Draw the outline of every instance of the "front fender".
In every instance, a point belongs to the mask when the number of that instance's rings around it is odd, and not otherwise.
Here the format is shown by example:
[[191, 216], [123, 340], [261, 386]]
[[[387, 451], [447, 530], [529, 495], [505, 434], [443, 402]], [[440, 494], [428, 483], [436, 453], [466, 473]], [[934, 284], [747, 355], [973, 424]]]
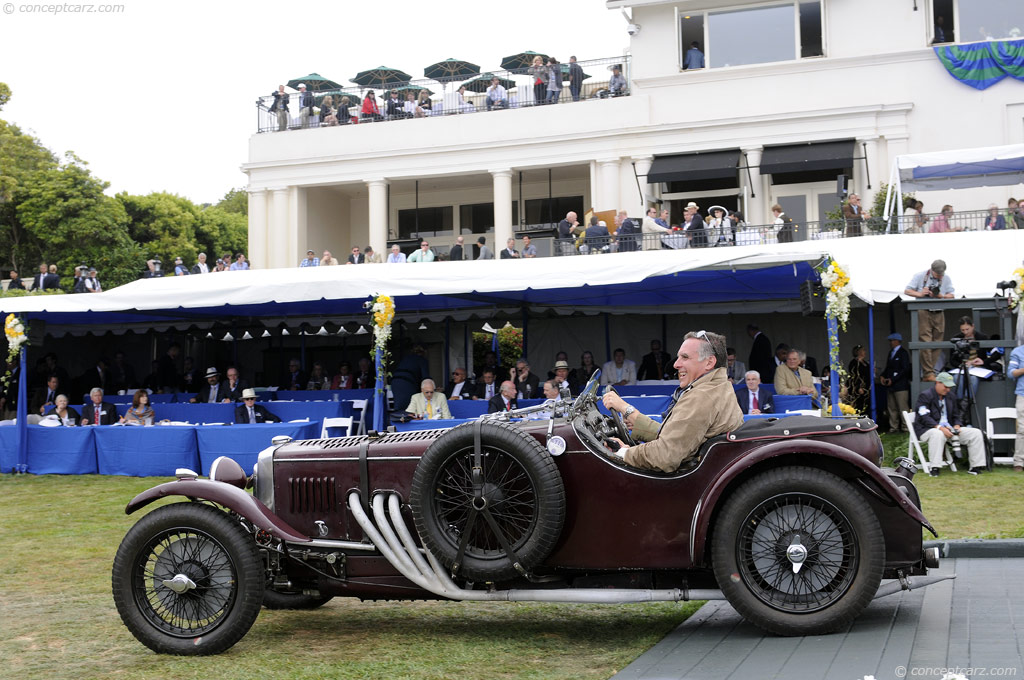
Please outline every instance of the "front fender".
[[188, 479], [169, 482], [151, 488], [139, 494], [128, 503], [125, 510], [126, 514], [130, 514], [160, 498], [171, 496], [182, 496], [208, 500], [228, 508], [245, 518], [258, 528], [267, 531], [277, 538], [294, 543], [309, 542], [310, 538], [303, 535], [275, 515], [261, 502], [243, 490], [226, 483], [208, 480], [193, 480]]
[[766, 460], [776, 457], [796, 453], [812, 453], [837, 459], [853, 465], [866, 474], [908, 515], [930, 531], [937, 537], [937, 533], [918, 507], [876, 466], [867, 463], [864, 458], [843, 447], [827, 442], [804, 440], [786, 440], [772, 443], [758, 449], [736, 460], [721, 471], [703, 495], [698, 506], [698, 512], [694, 519], [691, 561], [698, 564], [698, 556], [703, 555], [706, 538], [712, 516], [719, 500], [730, 483], [746, 470]]

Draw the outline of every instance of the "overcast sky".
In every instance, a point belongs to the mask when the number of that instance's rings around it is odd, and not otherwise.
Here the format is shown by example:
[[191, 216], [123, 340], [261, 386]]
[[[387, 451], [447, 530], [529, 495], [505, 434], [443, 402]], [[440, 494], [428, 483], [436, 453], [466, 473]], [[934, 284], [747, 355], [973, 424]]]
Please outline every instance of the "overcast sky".
[[246, 186], [246, 177], [238, 168], [247, 159], [247, 141], [256, 129], [255, 99], [291, 79], [315, 72], [345, 85], [358, 72], [384, 64], [420, 78], [426, 65], [451, 57], [472, 61], [485, 71], [499, 68], [501, 57], [528, 49], [553, 55], [563, 62], [573, 53], [581, 60], [620, 55], [629, 42], [621, 12], [607, 10], [602, 0], [527, 0], [516, 2], [485, 0], [412, 1], [408, 0], [280, 2], [119, 0], [125, 8], [119, 13], [29, 13], [21, 0], [0, 0], [0, 80], [11, 86], [13, 97], [0, 116], [30, 131], [59, 156], [71, 149], [88, 163], [95, 174], [112, 185], [107, 193], [169, 191], [199, 202], [214, 202], [231, 188]]

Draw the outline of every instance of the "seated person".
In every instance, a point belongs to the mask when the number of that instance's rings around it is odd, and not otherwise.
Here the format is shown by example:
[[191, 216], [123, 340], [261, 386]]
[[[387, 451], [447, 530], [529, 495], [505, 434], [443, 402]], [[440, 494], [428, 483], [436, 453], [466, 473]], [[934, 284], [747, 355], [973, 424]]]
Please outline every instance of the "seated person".
[[776, 393], [782, 395], [810, 395], [812, 400], [812, 408], [820, 408], [817, 398], [817, 391], [814, 385], [812, 372], [800, 366], [805, 354], [799, 350], [791, 348], [786, 357], [785, 366], [779, 365], [775, 372], [774, 382]]
[[625, 351], [621, 348], [616, 348], [613, 353], [613, 360], [603, 363], [600, 381], [602, 385], [614, 385], [618, 386], [627, 385], [635, 385], [637, 381], [637, 372], [635, 362], [625, 358]]
[[150, 398], [148, 393], [144, 390], [138, 390], [133, 395], [132, 404], [119, 421], [126, 424], [147, 425], [152, 425], [154, 422], [154, 412], [150, 404]]
[[58, 375], [52, 375], [47, 378], [47, 382], [46, 386], [35, 390], [29, 410], [29, 413], [42, 415], [55, 404], [55, 400], [60, 388], [60, 383]]
[[422, 380], [420, 393], [414, 394], [405, 410], [417, 419], [451, 419], [452, 417], [444, 394], [436, 390], [435, 382], [430, 378]]
[[206, 384], [202, 386], [196, 396], [190, 399], [190, 403], [229, 403], [232, 401], [227, 386], [220, 381], [220, 373], [216, 367], [209, 367], [205, 374]]
[[281, 422], [280, 418], [276, 416], [263, 406], [255, 403], [256, 399], [256, 394], [255, 390], [251, 388], [243, 389], [242, 396], [242, 404], [235, 408], [235, 423], [242, 424], [275, 423]]
[[65, 395], [61, 394], [56, 397], [54, 405], [46, 415], [56, 415], [64, 426], [75, 426], [79, 425], [81, 419], [78, 412], [68, 406], [68, 399]]
[[104, 391], [98, 387], [94, 387], [90, 392], [90, 396], [91, 402], [85, 405], [82, 410], [82, 416], [80, 425], [111, 425], [118, 421], [115, 405], [103, 401]]
[[617, 393], [609, 391], [602, 397], [605, 407], [621, 414], [627, 426], [632, 428], [632, 437], [644, 443], [628, 447], [616, 438], [620, 448], [612, 454], [634, 467], [673, 472], [684, 462], [694, 456], [704, 442], [713, 437], [738, 428], [744, 421], [726, 370], [726, 342], [724, 336], [704, 331], [688, 332], [678, 351], [674, 366], [679, 376], [679, 386], [673, 396], [673, 403], [663, 416], [663, 421], [660, 425], [625, 402]]
[[[945, 446], [955, 434], [959, 436], [961, 443], [967, 446], [970, 467], [969, 473], [975, 475], [983, 471], [986, 465], [986, 456], [981, 431], [975, 428], [963, 425], [959, 401], [950, 394], [956, 382], [948, 372], [942, 372], [937, 375], [933, 386], [920, 394], [915, 409], [914, 430], [919, 440], [927, 445], [930, 465], [937, 466], [941, 465]], [[939, 467], [934, 467], [929, 471], [932, 476], [939, 476]]]
[[238, 369], [232, 366], [226, 369], [226, 380], [223, 386], [226, 391], [224, 395], [224, 401], [231, 401], [236, 402], [240, 401], [242, 391], [250, 386], [247, 381], [239, 377]]
[[513, 410], [518, 408], [515, 383], [511, 381], [503, 381], [500, 387], [500, 393], [489, 400], [488, 405], [488, 413], [493, 413]]
[[577, 396], [580, 391], [580, 386], [569, 378], [569, 374], [570, 370], [567, 361], [563, 360], [557, 360], [553, 368], [553, 378], [559, 391], [564, 390], [568, 390], [571, 396]]
[[498, 386], [495, 381], [496, 375], [494, 368], [485, 368], [482, 373], [481, 381], [476, 384], [473, 400], [488, 400], [497, 395]]
[[[983, 349], [970, 347], [967, 353], [963, 356], [953, 356], [951, 361], [945, 368], [946, 372], [959, 373], [962, 363], [966, 363], [968, 371], [972, 368], [978, 368], [990, 370], [996, 373], [1003, 373], [1002, 366], [999, 362], [1002, 357], [1002, 348]], [[958, 321], [959, 333], [951, 338], [951, 342], [965, 340], [969, 342], [988, 340], [989, 336], [976, 330], [974, 325], [973, 318], [969, 316], [963, 316]], [[962, 378], [957, 381], [956, 396], [962, 399], [966, 397], [966, 386]], [[976, 396], [979, 384], [979, 376], [969, 375], [969, 382], [972, 395]]]
[[472, 390], [471, 386], [467, 381], [467, 372], [465, 368], [457, 367], [452, 371], [452, 379], [445, 391], [446, 400], [457, 400], [470, 399]]
[[773, 408], [772, 397], [770, 393], [761, 386], [760, 377], [758, 371], [750, 370], [745, 373], [745, 387], [736, 390], [737, 400], [743, 414], [758, 414], [771, 412]]

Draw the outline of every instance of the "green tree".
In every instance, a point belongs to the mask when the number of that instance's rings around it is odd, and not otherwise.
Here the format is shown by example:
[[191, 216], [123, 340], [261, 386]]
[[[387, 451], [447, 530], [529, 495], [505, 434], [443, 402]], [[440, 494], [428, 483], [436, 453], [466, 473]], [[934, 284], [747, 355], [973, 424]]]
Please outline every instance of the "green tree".
[[214, 206], [229, 212], [239, 214], [244, 216], [248, 216], [248, 193], [243, 189], [232, 189], [226, 193], [223, 199]]
[[234, 253], [247, 251], [248, 226], [247, 219], [244, 215], [228, 211], [216, 206], [205, 208], [200, 214], [196, 227], [196, 238], [202, 250], [208, 254], [210, 263], [220, 255], [226, 252]]
[[105, 287], [109, 288], [135, 279], [144, 266], [142, 250], [130, 238], [127, 229], [128, 217], [121, 202], [103, 194], [108, 184], [93, 176], [82, 160], [69, 152], [60, 167], [38, 171], [14, 192], [15, 216], [26, 237], [38, 250], [42, 258], [58, 264], [63, 289], [68, 291], [72, 288], [74, 267], [83, 264], [95, 266]]
[[176, 257], [181, 257], [187, 266], [193, 264], [200, 249], [196, 236], [196, 226], [199, 221], [200, 210], [191, 200], [173, 194], [157, 192], [142, 196], [124, 194], [117, 194], [117, 199], [123, 206], [129, 219], [128, 235], [141, 246], [147, 258], [159, 258], [163, 263], [163, 270], [173, 274], [173, 262]]
[[6, 83], [0, 82], [0, 111], [3, 107], [10, 99], [12, 94], [10, 88]]

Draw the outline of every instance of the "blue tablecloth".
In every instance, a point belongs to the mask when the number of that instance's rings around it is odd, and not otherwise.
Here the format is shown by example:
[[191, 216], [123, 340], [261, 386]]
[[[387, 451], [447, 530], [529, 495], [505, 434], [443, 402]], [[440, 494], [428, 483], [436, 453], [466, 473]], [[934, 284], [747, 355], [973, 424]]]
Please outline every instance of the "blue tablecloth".
[[215, 426], [195, 428], [198, 445], [201, 474], [207, 475], [214, 460], [221, 456], [227, 456], [239, 463], [247, 474], [251, 474], [259, 452], [271, 444], [272, 438], [279, 435], [287, 435], [296, 440], [318, 438], [321, 431], [321, 424], [312, 423], [276, 423], [236, 425], [220, 427]]
[[[626, 399], [627, 403], [635, 408], [642, 413], [647, 415], [660, 414], [666, 410], [671, 403], [671, 396], [663, 397], [630, 397]], [[610, 413], [599, 400], [598, 407], [603, 414], [607, 415]]]
[[[232, 403], [211, 404], [207, 403], [189, 404], [157, 404], [153, 407], [156, 420], [186, 421], [194, 424], [213, 423], [233, 423], [236, 404]], [[320, 423], [323, 418], [344, 417], [346, 409], [351, 415], [351, 404], [330, 401], [324, 402], [276, 402], [262, 402], [269, 411], [284, 421], [308, 418], [312, 422]], [[118, 414], [122, 415], [128, 410], [128, 405], [117, 405]]]
[[275, 394], [275, 400], [314, 401], [318, 400], [335, 401], [372, 399], [374, 390], [372, 387], [365, 389], [331, 390], [277, 390]]
[[[486, 413], [488, 408], [488, 401], [482, 399], [480, 400], [452, 400], [447, 403], [453, 419], [460, 419], [475, 418]], [[521, 402], [526, 400], [519, 400]]]
[[616, 389], [620, 395], [624, 397], [637, 396], [671, 396], [678, 386], [678, 382], [668, 385], [659, 385], [655, 384], [647, 385], [629, 385], [617, 386]]
[[[97, 472], [97, 462], [92, 427], [48, 427], [28, 425], [28, 472], [34, 474], [93, 474]], [[18, 461], [18, 435], [17, 428], [13, 426], [0, 427], [0, 471], [9, 472]]]
[[[103, 400], [116, 405], [125, 404], [131, 404], [135, 395], [105, 394]], [[175, 402], [177, 395], [173, 394], [149, 394], [150, 404], [162, 404]], [[83, 398], [82, 404], [88, 403], [91, 399], [87, 393]]]
[[107, 475], [148, 476], [172, 476], [177, 468], [197, 469], [199, 460], [194, 427], [180, 426], [101, 426], [88, 428], [95, 431], [95, 446], [99, 473]]
[[777, 394], [772, 397], [773, 409], [776, 414], [783, 414], [788, 411], [803, 410], [807, 410], [813, 408], [812, 403], [812, 399], [810, 395], [781, 395]]

